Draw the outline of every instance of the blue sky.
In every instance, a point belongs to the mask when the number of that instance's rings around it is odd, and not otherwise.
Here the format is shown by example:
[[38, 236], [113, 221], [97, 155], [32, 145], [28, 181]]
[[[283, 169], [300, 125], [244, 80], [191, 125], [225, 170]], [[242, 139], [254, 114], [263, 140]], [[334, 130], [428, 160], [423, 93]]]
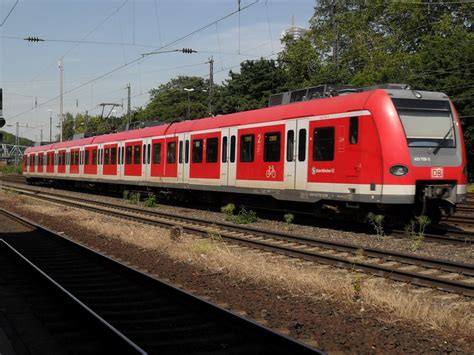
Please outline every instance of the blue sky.
[[[235, 14], [179, 42], [169, 45], [166, 49], [192, 48], [200, 52], [193, 54], [174, 53], [151, 55], [133, 64], [127, 64], [139, 58], [145, 53], [158, 49], [182, 37], [231, 13], [237, 9], [238, 0], [31, 0], [20, 0], [0, 30], [0, 85], [4, 92], [3, 114], [10, 125], [20, 122], [22, 136], [39, 140], [40, 126], [44, 124], [44, 133], [49, 131], [49, 109], [52, 110], [54, 125], [58, 124], [59, 102], [59, 78], [58, 59], [64, 57], [65, 96], [64, 112], [98, 114], [98, 103], [107, 102], [126, 103], [126, 84], [131, 83], [133, 108], [144, 105], [149, 100], [148, 90], [179, 75], [207, 76], [209, 69], [207, 61], [210, 56], [214, 57], [215, 81], [220, 82], [225, 79], [230, 68], [235, 71], [241, 61], [263, 57], [274, 58], [280, 49], [280, 36], [282, 31], [290, 27], [293, 15], [297, 26], [307, 28], [316, 0], [262, 0]], [[0, 24], [17, 1], [17, 0], [0, 0]], [[30, 36], [44, 38], [46, 42], [30, 43], [20, 39]], [[93, 79], [123, 65], [127, 66], [97, 81]], [[241, 0], [242, 9], [256, 0]], [[13, 132], [15, 128], [5, 127], [6, 131]], [[122, 114], [125, 110], [118, 108], [117, 115]]]

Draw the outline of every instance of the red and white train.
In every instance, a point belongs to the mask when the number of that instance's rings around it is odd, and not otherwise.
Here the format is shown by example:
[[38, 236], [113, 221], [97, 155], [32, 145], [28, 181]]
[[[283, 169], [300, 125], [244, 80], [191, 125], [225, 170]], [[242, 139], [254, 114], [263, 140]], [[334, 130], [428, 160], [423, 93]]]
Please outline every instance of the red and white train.
[[435, 221], [439, 216], [440, 207], [451, 213], [454, 205], [466, 198], [467, 166], [463, 136], [458, 116], [449, 98], [444, 93], [396, 89], [375, 89], [360, 92], [190, 121], [174, 122], [157, 126], [30, 148], [24, 154], [24, 174], [30, 182], [53, 182], [85, 184], [99, 188], [112, 185], [125, 189], [144, 187], [155, 192], [220, 196], [264, 196], [280, 205], [290, 202], [300, 202], [319, 211], [359, 211], [365, 213], [369, 210], [415, 211], [428, 213]]

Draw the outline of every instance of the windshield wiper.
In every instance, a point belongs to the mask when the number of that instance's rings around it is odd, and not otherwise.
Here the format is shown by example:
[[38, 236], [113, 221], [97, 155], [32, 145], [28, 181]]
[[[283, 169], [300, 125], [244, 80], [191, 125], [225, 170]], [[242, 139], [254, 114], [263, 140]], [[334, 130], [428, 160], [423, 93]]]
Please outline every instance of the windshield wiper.
[[433, 154], [437, 154], [438, 152], [444, 145], [447, 140], [447, 138], [454, 126], [455, 125], [451, 125], [451, 126], [442, 139], [438, 144], [434, 150], [433, 149]]

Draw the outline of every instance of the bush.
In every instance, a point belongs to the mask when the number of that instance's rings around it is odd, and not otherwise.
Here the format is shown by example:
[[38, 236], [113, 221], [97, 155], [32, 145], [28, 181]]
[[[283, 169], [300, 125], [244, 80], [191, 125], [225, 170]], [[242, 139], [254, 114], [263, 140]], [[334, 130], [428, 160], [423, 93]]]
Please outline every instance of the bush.
[[254, 223], [258, 220], [255, 212], [250, 210], [248, 211], [244, 208], [242, 207], [239, 212], [238, 215], [233, 217], [234, 222], [238, 224], [247, 224]]
[[144, 202], [144, 207], [156, 207], [156, 198], [154, 194], [153, 193], [149, 193], [147, 198]]
[[138, 205], [140, 201], [141, 196], [139, 192], [134, 192], [136, 193], [131, 193], [129, 199], [129, 200], [132, 204], [136, 204]]
[[21, 175], [23, 173], [23, 169], [20, 165], [16, 167], [17, 166], [11, 165], [7, 165], [3, 166], [0, 166], [0, 173], [5, 174], [17, 174]]
[[228, 221], [232, 221], [234, 217], [235, 205], [231, 203], [229, 203], [225, 206], [221, 207], [221, 211], [226, 217], [225, 219]]
[[383, 224], [385, 216], [380, 214], [375, 214], [371, 212], [367, 215], [367, 218], [368, 222], [372, 225], [376, 232], [377, 236], [377, 238], [381, 239], [384, 235], [384, 229]]

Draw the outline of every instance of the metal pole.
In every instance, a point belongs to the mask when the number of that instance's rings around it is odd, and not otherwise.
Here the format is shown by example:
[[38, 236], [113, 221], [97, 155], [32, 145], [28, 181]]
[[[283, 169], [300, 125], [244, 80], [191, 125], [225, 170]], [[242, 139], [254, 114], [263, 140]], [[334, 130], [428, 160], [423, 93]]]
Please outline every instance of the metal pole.
[[59, 61], [60, 77], [60, 142], [64, 141], [63, 140], [63, 74], [64, 68], [63, 63], [63, 59], [62, 57]]
[[213, 67], [214, 61], [212, 55], [209, 60], [210, 68], [209, 87], [209, 115], [211, 118], [212, 114], [212, 108], [213, 90]]
[[51, 144], [52, 140], [52, 111], [50, 111], [50, 120], [49, 125], [50, 125], [49, 129], [50, 127], [49, 136], [49, 141]]
[[188, 95], [188, 101], [187, 116], [187, 120], [191, 119], [190, 118], [190, 91], [187, 91]]
[[41, 124], [40, 133], [40, 145], [42, 145], [43, 137], [43, 127]]
[[19, 122], [16, 122], [16, 131], [15, 148], [15, 166], [18, 166], [19, 156]]
[[127, 86], [128, 94], [127, 112], [128, 118], [128, 122], [130, 126], [131, 120], [131, 89], [130, 82]]

